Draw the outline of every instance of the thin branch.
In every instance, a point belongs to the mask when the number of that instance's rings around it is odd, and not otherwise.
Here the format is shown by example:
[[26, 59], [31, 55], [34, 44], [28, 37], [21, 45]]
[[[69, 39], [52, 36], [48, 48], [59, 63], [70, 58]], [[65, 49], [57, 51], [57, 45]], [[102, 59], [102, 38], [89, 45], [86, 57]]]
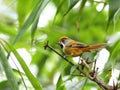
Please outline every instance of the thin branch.
[[[85, 77], [87, 77], [87, 75], [89, 79], [95, 82], [101, 87], [104, 89], [102, 90], [114, 90], [114, 87], [107, 84], [102, 80], [98, 77], [97, 78], [97, 73], [98, 69], [96, 70], [94, 69], [96, 66], [96, 61], [94, 65], [94, 67], [92, 71], [90, 67], [88, 64], [87, 64], [85, 60], [82, 61], [82, 62], [85, 67], [87, 68], [89, 73], [94, 72], [92, 76], [90, 73], [89, 77], [83, 70], [78, 67], [75, 69], [77, 70]], [[57, 54], [67, 62], [71, 65], [73, 66], [74, 64], [63, 56], [57, 51], [49, 45], [48, 44], [48, 40], [47, 43], [45, 43], [44, 47], [45, 49], [48, 48], [55, 52]], [[75, 75], [78, 76], [82, 76], [80, 75]], [[119, 89], [118, 88], [118, 90], [119, 90]]]
[[[66, 58], [53, 48], [49, 45], [48, 44], [48, 40], [46, 44], [45, 42], [44, 49], [46, 50], [48, 48], [55, 52], [57, 54], [67, 62], [72, 66], [74, 66], [74, 64]], [[83, 72], [83, 70], [78, 67], [76, 69], [81, 72], [84, 76], [87, 76], [85, 72]]]
[[82, 59], [82, 65], [83, 65], [87, 68], [89, 72], [92, 72], [91, 68], [89, 66], [86, 62], [86, 61]]
[[93, 72], [92, 70], [93, 77], [94, 79], [97, 75], [98, 68], [96, 68], [96, 63], [97, 59], [95, 59], [93, 66]]
[[48, 44], [48, 40], [44, 47], [45, 51], [47, 47], [49, 48], [61, 57], [71, 65], [75, 65], [67, 59], [54, 49], [50, 46]]
[[27, 87], [27, 86], [23, 77], [21, 72], [20, 71], [20, 70], [12, 57], [11, 55], [10, 57], [15, 65], [21, 78], [26, 90], [28, 90]]
[[97, 59], [95, 59], [93, 69], [95, 71]]

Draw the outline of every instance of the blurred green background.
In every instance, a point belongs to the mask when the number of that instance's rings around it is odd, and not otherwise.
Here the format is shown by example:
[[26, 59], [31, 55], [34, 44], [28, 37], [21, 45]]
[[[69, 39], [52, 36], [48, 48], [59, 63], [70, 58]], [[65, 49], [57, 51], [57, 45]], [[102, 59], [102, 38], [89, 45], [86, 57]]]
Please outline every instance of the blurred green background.
[[[60, 36], [67, 36], [71, 38], [84, 43], [88, 45], [98, 43], [110, 43], [109, 47], [106, 47], [110, 55], [107, 60], [103, 69], [98, 76], [104, 80], [108, 84], [112, 75], [112, 71], [115, 69], [120, 70], [119, 66], [120, 60], [120, 46], [119, 48], [120, 42], [120, 0], [0, 0], [0, 36], [1, 40], [5, 40], [6, 42], [12, 46], [7, 48], [6, 49], [6, 45], [1, 45], [6, 53], [5, 52], [6, 59], [9, 49], [14, 48], [13, 52], [10, 56], [8, 63], [12, 69], [14, 74], [17, 79], [18, 85], [20, 90], [26, 90], [25, 86], [22, 79], [21, 80], [20, 74], [18, 68], [20, 69], [28, 90], [42, 90], [40, 89], [36, 89], [32, 83], [31, 85], [31, 80], [26, 77], [30, 76], [25, 74], [29, 73], [23, 68], [27, 65], [30, 71], [37, 79], [42, 87], [43, 90], [97, 90], [101, 90], [99, 86], [95, 83], [89, 80], [86, 81], [86, 78], [82, 77], [70, 76], [71, 66], [66, 62], [59, 56], [49, 49], [44, 50], [44, 45], [46, 41], [49, 41], [49, 44], [55, 49], [64, 55], [64, 54], [58, 44]], [[0, 74], [0, 90], [10, 90], [9, 79], [6, 79], [3, 63], [2, 53], [0, 56], [1, 57]], [[19, 62], [20, 57], [14, 58], [17, 54], [16, 54], [15, 49], [18, 53], [24, 60], [26, 64], [25, 66]], [[119, 72], [116, 79], [119, 81]], [[72, 61], [72, 57], [67, 58]], [[14, 64], [12, 59], [14, 59], [15, 63]], [[17, 66], [17, 68], [15, 64], [16, 62]]]

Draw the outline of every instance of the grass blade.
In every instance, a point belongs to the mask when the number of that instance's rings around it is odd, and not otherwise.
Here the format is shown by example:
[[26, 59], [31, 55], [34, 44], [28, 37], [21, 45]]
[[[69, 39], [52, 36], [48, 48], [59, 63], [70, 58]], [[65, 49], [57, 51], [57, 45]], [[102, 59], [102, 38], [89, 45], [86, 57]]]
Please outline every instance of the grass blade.
[[64, 16], [76, 5], [79, 0], [69, 0], [69, 5], [68, 10], [64, 13], [63, 17]]
[[25, 73], [32, 85], [35, 89], [36, 90], [42, 90], [42, 87], [40, 83], [34, 76], [31, 72], [23, 59], [18, 53], [14, 47], [13, 47], [5, 41], [4, 40], [5, 43], [8, 47], [13, 53], [16, 57], [21, 66]]
[[110, 24], [113, 19], [114, 15], [119, 8], [120, 8], [120, 0], [109, 0], [109, 15], [107, 24], [106, 29], [107, 30]]
[[52, 0], [44, 0], [46, 1], [42, 2], [42, 4], [37, 14], [36, 15], [35, 20], [34, 18], [33, 24], [31, 28], [31, 34], [32, 44], [33, 42], [35, 33], [37, 29], [37, 26], [41, 12], [43, 11], [45, 7], [49, 2], [50, 1]]
[[61, 84], [65, 83], [64, 82], [62, 79], [62, 76], [60, 75], [56, 86], [56, 90], [66, 90], [65, 86]]
[[21, 28], [19, 32], [14, 40], [13, 45], [16, 43], [23, 34], [28, 28], [32, 23], [34, 20], [42, 4], [43, 0], [39, 2], [34, 9], [28, 18], [25, 22], [23, 26]]
[[9, 64], [6, 56], [5, 55], [5, 54], [2, 48], [1, 47], [0, 45], [0, 61], [1, 61], [5, 71], [8, 81], [9, 85], [10, 83], [11, 90], [18, 90], [18, 87], [17, 80], [13, 73], [12, 69]]

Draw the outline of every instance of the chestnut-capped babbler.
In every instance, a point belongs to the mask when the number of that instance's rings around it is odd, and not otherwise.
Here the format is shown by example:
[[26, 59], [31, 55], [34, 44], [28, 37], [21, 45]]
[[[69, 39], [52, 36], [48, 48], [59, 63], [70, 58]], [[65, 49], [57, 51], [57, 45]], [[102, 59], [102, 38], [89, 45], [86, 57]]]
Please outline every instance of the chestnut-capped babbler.
[[63, 50], [64, 53], [73, 57], [80, 56], [85, 52], [88, 52], [96, 50], [103, 48], [108, 44], [104, 43], [91, 45], [85, 45], [85, 44], [74, 40], [65, 36], [61, 36], [63, 37], [60, 37], [59, 44]]

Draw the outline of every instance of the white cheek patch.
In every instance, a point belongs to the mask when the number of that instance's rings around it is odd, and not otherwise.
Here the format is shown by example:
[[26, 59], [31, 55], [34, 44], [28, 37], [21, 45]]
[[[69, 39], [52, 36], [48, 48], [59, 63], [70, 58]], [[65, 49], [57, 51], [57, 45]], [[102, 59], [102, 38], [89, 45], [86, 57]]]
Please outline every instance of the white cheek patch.
[[62, 48], [64, 53], [65, 49], [65, 45], [62, 41], [61, 43], [63, 46]]

